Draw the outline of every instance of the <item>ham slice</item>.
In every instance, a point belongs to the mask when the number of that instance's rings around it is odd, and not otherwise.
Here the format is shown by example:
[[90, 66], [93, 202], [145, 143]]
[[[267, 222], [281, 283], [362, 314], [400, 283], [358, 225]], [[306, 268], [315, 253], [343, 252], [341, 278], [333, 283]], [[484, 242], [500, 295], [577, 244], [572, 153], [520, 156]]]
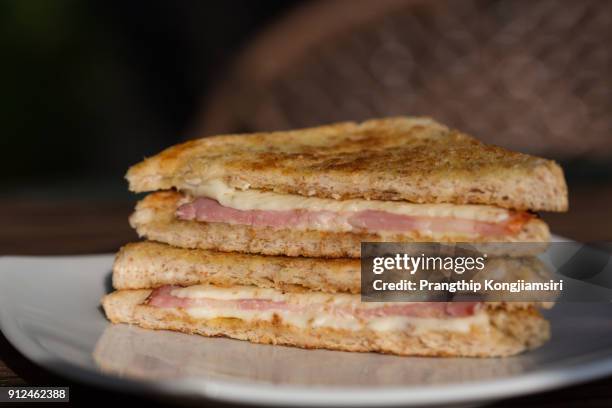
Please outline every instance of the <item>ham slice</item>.
[[496, 223], [450, 217], [410, 216], [391, 213], [383, 211], [367, 210], [352, 212], [344, 212], [297, 210], [239, 210], [223, 206], [215, 200], [201, 197], [180, 206], [175, 213], [178, 218], [184, 220], [195, 220], [203, 222], [215, 222], [246, 225], [257, 227], [270, 227], [279, 229], [292, 228], [333, 231], [386, 232], [393, 232], [400, 233], [414, 231], [427, 231], [435, 233], [446, 233], [473, 234], [490, 237], [517, 234], [532, 216], [525, 212], [509, 212], [510, 216], [504, 222]]
[[[148, 300], [147, 305], [162, 308], [181, 308], [185, 309], [199, 307], [222, 310], [261, 311], [278, 311], [299, 313], [309, 311], [317, 310], [339, 316], [352, 316], [362, 319], [369, 319], [381, 317], [450, 318], [473, 316], [478, 311], [480, 302], [446, 302], [380, 303], [378, 307], [363, 307], [358, 301], [349, 305], [343, 304], [337, 305], [332, 303], [308, 304], [265, 299], [234, 299], [230, 300], [222, 299], [178, 297], [173, 295], [171, 291], [181, 288], [177, 286], [167, 285], [153, 291]], [[372, 302], [367, 305], [372, 306]]]

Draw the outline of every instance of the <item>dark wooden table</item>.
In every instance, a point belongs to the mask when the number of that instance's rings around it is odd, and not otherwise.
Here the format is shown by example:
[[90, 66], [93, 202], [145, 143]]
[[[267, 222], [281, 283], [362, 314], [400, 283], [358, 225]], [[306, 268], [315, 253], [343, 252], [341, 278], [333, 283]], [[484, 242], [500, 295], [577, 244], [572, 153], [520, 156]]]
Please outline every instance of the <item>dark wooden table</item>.
[[[87, 201], [71, 199], [6, 199], [0, 199], [0, 255], [35, 255], [105, 253], [115, 252], [122, 244], [136, 239], [136, 235], [127, 225], [127, 219], [134, 202], [120, 201]], [[600, 241], [612, 241], [612, 183], [570, 186], [571, 210], [566, 214], [544, 214], [554, 233], [581, 241], [589, 242]], [[71, 387], [71, 404], [78, 405], [96, 400], [107, 403], [146, 403], [151, 406], [164, 405], [173, 401], [154, 401], [126, 394], [102, 390], [82, 384], [68, 381], [52, 374], [28, 361], [0, 334], [0, 386], [39, 385], [67, 385]], [[573, 406], [612, 407], [612, 378], [601, 380], [560, 390], [497, 402], [492, 406]]]

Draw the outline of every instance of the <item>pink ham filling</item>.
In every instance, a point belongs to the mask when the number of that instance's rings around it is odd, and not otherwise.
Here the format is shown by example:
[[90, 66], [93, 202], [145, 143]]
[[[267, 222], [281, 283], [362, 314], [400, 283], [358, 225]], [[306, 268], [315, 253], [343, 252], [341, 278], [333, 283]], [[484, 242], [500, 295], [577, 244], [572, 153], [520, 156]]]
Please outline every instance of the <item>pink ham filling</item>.
[[212, 309], [254, 311], [286, 311], [298, 313], [308, 310], [320, 310], [340, 316], [354, 316], [360, 318], [388, 317], [393, 316], [427, 318], [442, 318], [465, 317], [474, 315], [480, 306], [480, 302], [457, 302], [399, 303], [383, 305], [376, 308], [365, 308], [319, 304], [303, 306], [287, 302], [257, 299], [223, 300], [204, 298], [188, 298], [173, 296], [171, 292], [181, 287], [169, 285], [153, 290], [148, 300], [148, 305], [161, 308], [184, 308], [203, 307]]
[[476, 234], [484, 236], [500, 236], [518, 233], [531, 215], [524, 212], [510, 212], [510, 217], [505, 222], [495, 223], [449, 217], [409, 216], [390, 213], [384, 211], [366, 210], [355, 212], [344, 212], [297, 210], [239, 210], [223, 206], [215, 200], [207, 198], [198, 198], [193, 201], [182, 205], [176, 210], [176, 216], [183, 220], [195, 220], [205, 222], [217, 222], [261, 227], [319, 229], [325, 227], [329, 229], [340, 229], [348, 225], [358, 231], [383, 231], [394, 232], [427, 231], [443, 233], [457, 233]]

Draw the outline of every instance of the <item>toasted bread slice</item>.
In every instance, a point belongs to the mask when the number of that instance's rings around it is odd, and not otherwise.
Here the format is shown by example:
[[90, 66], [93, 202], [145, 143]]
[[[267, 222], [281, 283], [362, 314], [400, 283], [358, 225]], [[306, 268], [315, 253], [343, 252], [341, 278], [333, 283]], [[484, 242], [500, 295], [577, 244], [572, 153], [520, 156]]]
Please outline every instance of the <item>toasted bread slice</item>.
[[165, 285], [174, 285], [187, 286], [199, 284], [212, 284], [221, 286], [248, 285], [286, 290], [293, 288], [327, 292], [332, 293], [341, 292], [360, 293], [360, 261], [356, 259], [336, 259], [266, 256], [219, 252], [199, 249], [185, 249], [154, 242], [140, 242], [126, 245], [118, 252], [113, 268], [113, 288], [118, 289], [133, 289], [154, 288]]
[[[164, 244], [149, 241], [127, 244], [117, 254], [113, 267], [113, 286], [116, 290], [157, 288], [166, 285], [189, 286], [203, 284], [210, 284], [223, 287], [239, 285], [253, 286], [276, 289], [286, 292], [316, 291], [326, 293], [348, 293], [357, 294], [361, 292], [360, 260], [345, 258], [337, 259], [267, 256], [220, 252], [198, 249], [187, 249], [174, 247]], [[497, 281], [516, 281], [520, 279], [531, 282], [543, 282], [552, 278], [549, 270], [539, 259], [530, 257], [526, 258], [501, 257], [487, 259], [485, 269], [469, 278], [479, 282], [494, 276]], [[512, 301], [512, 305], [520, 306], [531, 298], [523, 295], [509, 293], [487, 298], [491, 299]], [[429, 280], [444, 279], [445, 275], [434, 271], [428, 271]], [[537, 295], [538, 300], [544, 299], [544, 295]]]
[[[136, 205], [136, 209], [130, 218], [130, 223], [141, 237], [183, 248], [195, 248], [215, 250], [226, 252], [236, 252], [272, 255], [341, 258], [360, 258], [361, 242], [524, 242], [529, 243], [548, 242], [550, 234], [547, 225], [539, 219], [534, 218], [525, 223], [521, 231], [514, 235], [490, 238], [485, 237], [475, 238], [471, 236], [462, 237], [457, 235], [447, 236], [443, 234], [429, 235], [415, 231], [383, 236], [373, 233], [303, 231], [292, 229], [274, 229], [274, 228], [180, 220], [175, 217], [175, 211], [182, 197], [180, 193], [170, 191], [151, 193]], [[534, 253], [541, 252], [542, 248], [533, 246]]]
[[549, 323], [533, 308], [507, 310], [502, 307], [485, 309], [486, 318], [469, 327], [467, 331], [438, 328], [434, 325], [427, 325], [428, 329], [410, 330], [380, 331], [369, 329], [354, 330], [325, 327], [299, 327], [277, 318], [270, 320], [246, 320], [234, 318], [195, 318], [181, 308], [160, 308], [144, 304], [152, 290], [125, 290], [115, 292], [103, 298], [102, 304], [108, 318], [114, 323], [128, 323], [151, 329], [166, 329], [207, 336], [222, 336], [259, 343], [285, 345], [306, 348], [324, 348], [334, 350], [362, 352], [378, 352], [409, 356], [449, 356], [488, 357], [513, 355], [541, 345], [549, 338]]
[[191, 141], [172, 147], [130, 168], [126, 176], [132, 191], [139, 192], [172, 189], [190, 191], [204, 180], [221, 179], [229, 185], [241, 189], [249, 188], [283, 193], [339, 199], [358, 198], [423, 203], [485, 204], [521, 210], [565, 211], [567, 207], [567, 188], [561, 168], [552, 161], [484, 144], [469, 136], [446, 127], [428, 118], [397, 117], [356, 123], [350, 122], [292, 131], [209, 137]]

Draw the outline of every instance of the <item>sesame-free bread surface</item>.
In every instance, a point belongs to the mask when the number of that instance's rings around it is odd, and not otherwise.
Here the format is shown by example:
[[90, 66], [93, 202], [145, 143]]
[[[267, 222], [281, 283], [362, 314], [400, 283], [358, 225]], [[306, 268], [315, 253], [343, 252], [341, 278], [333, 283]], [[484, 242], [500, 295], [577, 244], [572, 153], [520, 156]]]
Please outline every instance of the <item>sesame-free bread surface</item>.
[[284, 290], [293, 288], [334, 293], [341, 292], [360, 293], [360, 261], [356, 259], [333, 259], [251, 255], [233, 252], [221, 252], [198, 249], [185, 249], [149, 241], [127, 244], [118, 253], [113, 266], [113, 288], [118, 289], [137, 289], [154, 288], [165, 285], [174, 285], [187, 286], [201, 284], [211, 284], [219, 286], [247, 285]]
[[513, 355], [542, 345], [550, 336], [548, 322], [533, 308], [507, 310], [502, 307], [487, 309], [489, 323], [484, 326], [473, 326], [469, 332], [458, 332], [432, 329], [419, 331], [401, 330], [383, 332], [364, 329], [358, 331], [317, 327], [305, 329], [288, 324], [280, 319], [247, 321], [234, 318], [194, 319], [181, 308], [158, 308], [144, 304], [151, 290], [124, 290], [111, 293], [103, 298], [102, 304], [107, 317], [114, 323], [127, 323], [150, 329], [165, 329], [206, 336], [222, 336], [259, 343], [359, 352], [376, 352], [410, 356], [445, 356], [488, 357]]
[[[360, 260], [352, 258], [333, 259], [255, 255], [232, 252], [221, 252], [199, 249], [186, 249], [155, 242], [145, 241], [125, 245], [117, 254], [113, 267], [113, 287], [118, 290], [133, 289], [149, 289], [169, 285], [187, 286], [204, 284], [225, 287], [238, 285], [277, 289], [284, 292], [295, 292], [314, 291], [328, 293], [348, 293], [357, 294], [361, 292]], [[497, 281], [515, 281], [519, 279], [535, 282], [543, 282], [552, 278], [550, 271], [538, 258], [490, 257], [482, 271], [470, 278], [479, 281], [494, 275]], [[525, 300], [526, 296], [507, 294], [502, 300], [513, 300], [512, 305], [520, 306], [521, 300]], [[428, 272], [429, 279], [438, 279], [443, 276], [438, 273]]]
[[562, 170], [555, 162], [485, 144], [465, 134], [448, 128], [428, 118], [400, 117], [370, 120], [362, 123], [347, 122], [300, 130], [240, 135], [225, 135], [198, 139], [174, 146], [131, 167], [126, 175], [132, 191], [139, 192], [171, 189], [188, 190], [207, 180], [219, 178], [231, 186], [242, 189], [248, 188], [285, 193], [338, 199], [359, 198], [382, 200], [399, 200], [417, 203], [485, 204], [521, 210], [563, 211], [567, 209], [567, 189]]
[[[180, 220], [174, 215], [183, 195], [177, 192], [168, 191], [152, 193], [139, 202], [130, 218], [130, 223], [141, 237], [183, 248], [196, 248], [229, 252], [235, 252], [276, 255], [337, 258], [360, 258], [361, 242], [509, 242], [542, 243], [548, 242], [550, 234], [547, 225], [537, 217], [529, 220], [517, 234], [499, 237], [446, 236], [442, 234], [433, 236], [415, 231], [384, 236], [374, 233], [336, 232], [325, 232], [312, 230], [280, 229], [265, 227], [253, 227], [244, 225]], [[527, 245], [513, 248], [517, 250], [528, 250], [534, 253], [518, 253], [515, 255], [525, 255], [541, 252], [542, 248], [537, 245]], [[510, 247], [501, 245], [501, 250], [506, 250]]]

